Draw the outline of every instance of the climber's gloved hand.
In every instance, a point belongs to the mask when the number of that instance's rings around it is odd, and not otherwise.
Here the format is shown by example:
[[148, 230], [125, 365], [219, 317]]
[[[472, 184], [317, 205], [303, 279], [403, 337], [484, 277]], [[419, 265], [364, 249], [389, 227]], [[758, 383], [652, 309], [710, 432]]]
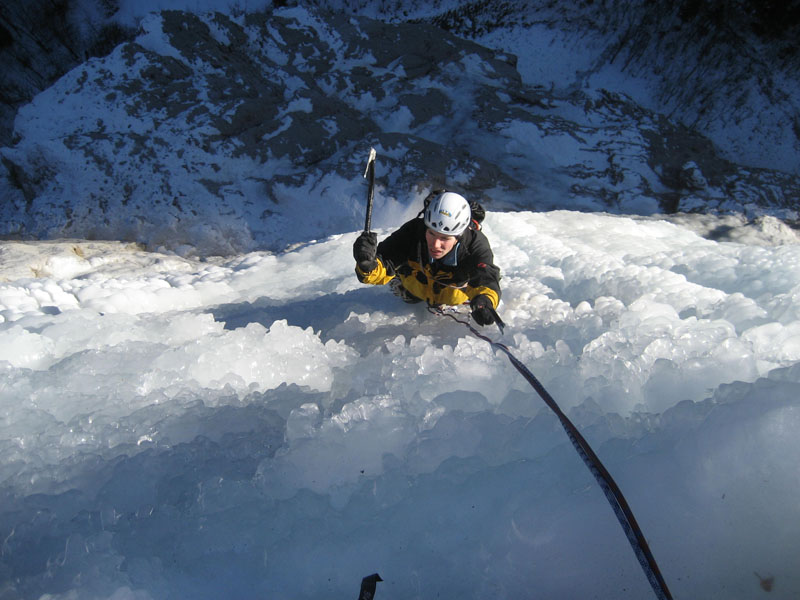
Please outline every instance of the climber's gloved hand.
[[359, 236], [354, 243], [353, 248], [353, 255], [356, 261], [358, 267], [363, 273], [368, 273], [374, 270], [377, 266], [377, 233], [364, 231]]
[[495, 322], [494, 309], [493, 303], [488, 296], [481, 294], [472, 299], [470, 302], [472, 312], [472, 316], [476, 323], [482, 326], [490, 325]]

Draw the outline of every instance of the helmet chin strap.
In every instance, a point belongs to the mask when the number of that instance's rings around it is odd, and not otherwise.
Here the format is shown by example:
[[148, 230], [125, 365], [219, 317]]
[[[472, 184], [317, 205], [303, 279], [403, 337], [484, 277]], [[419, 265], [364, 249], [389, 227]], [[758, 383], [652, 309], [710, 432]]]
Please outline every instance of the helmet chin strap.
[[430, 263], [438, 262], [443, 265], [455, 267], [458, 263], [457, 256], [460, 244], [459, 240], [450, 251], [439, 259], [434, 259], [433, 257], [429, 256]]

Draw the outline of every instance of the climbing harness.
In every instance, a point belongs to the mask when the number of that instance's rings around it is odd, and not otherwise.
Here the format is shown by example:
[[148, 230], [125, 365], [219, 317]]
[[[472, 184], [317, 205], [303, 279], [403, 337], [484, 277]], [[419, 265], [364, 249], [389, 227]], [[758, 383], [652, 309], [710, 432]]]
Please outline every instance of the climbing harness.
[[[428, 309], [432, 314], [448, 317], [464, 325], [477, 337], [489, 343], [492, 347], [505, 353], [511, 363], [537, 392], [542, 399], [557, 416], [577, 452], [600, 486], [612, 508], [658, 600], [672, 600], [671, 594], [641, 530], [629, 506], [617, 484], [588, 443], [576, 427], [560, 408], [556, 402], [530, 370], [514, 356], [507, 346], [491, 339], [480, 332], [468, 321], [458, 317], [459, 312], [429, 305]], [[498, 325], [502, 333], [505, 326], [495, 313]]]

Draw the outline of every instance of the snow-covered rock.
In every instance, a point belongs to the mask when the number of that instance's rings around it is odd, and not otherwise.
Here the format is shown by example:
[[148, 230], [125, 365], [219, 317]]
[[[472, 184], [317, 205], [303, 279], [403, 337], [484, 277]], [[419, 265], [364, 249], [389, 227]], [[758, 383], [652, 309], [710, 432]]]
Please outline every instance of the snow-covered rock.
[[[117, 239], [172, 249], [191, 245], [203, 253], [222, 254], [258, 248], [274, 249], [359, 227], [366, 187], [360, 175], [370, 146], [379, 154], [376, 218], [395, 225], [432, 186], [456, 189], [494, 209], [559, 207], [643, 214], [692, 208], [681, 202], [686, 198], [713, 210], [740, 210], [753, 217], [768, 211], [790, 218], [796, 217], [797, 178], [775, 171], [741, 168], [717, 155], [712, 144], [694, 132], [607, 90], [549, 90], [523, 83], [514, 55], [489, 49], [426, 24], [395, 24], [296, 7], [237, 15], [165, 11], [147, 16], [137, 39], [117, 47], [110, 55], [80, 64], [18, 112], [14, 145], [2, 149], [2, 235], [19, 237]], [[707, 184], [687, 186], [683, 166], [693, 160]], [[342, 208], [334, 219], [316, 208], [323, 204]]]

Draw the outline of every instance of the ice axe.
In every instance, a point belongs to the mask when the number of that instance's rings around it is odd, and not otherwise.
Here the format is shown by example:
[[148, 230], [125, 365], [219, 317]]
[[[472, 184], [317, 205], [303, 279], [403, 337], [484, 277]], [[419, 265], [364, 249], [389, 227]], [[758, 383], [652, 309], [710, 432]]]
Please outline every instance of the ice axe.
[[367, 166], [363, 177], [368, 178], [369, 184], [367, 196], [366, 216], [364, 228], [364, 232], [369, 232], [370, 230], [372, 209], [374, 194], [375, 172], [376, 150], [371, 147], [370, 149]]

